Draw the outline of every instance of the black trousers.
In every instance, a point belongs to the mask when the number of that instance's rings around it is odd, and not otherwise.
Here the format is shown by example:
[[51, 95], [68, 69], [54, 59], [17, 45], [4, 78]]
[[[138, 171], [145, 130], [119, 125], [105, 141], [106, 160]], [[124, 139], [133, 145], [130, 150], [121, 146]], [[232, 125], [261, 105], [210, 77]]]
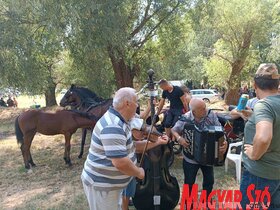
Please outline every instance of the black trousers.
[[195, 182], [198, 170], [201, 169], [203, 176], [203, 190], [206, 190], [207, 192], [207, 197], [211, 192], [213, 188], [214, 182], [214, 173], [213, 166], [204, 166], [204, 165], [188, 163], [187, 161], [183, 160], [184, 179], [184, 183], [189, 185], [190, 193], [192, 188], [192, 187]]
[[180, 116], [181, 116], [183, 112], [182, 113], [182, 109], [171, 109], [169, 110], [168, 110], [164, 120], [164, 126], [165, 128], [169, 128], [173, 127], [178, 120]]

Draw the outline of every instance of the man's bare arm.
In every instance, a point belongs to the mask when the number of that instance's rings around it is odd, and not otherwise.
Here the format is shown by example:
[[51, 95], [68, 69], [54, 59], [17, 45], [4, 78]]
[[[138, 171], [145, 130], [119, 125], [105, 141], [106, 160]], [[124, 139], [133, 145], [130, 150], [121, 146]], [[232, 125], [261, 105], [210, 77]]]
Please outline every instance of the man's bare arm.
[[137, 167], [128, 157], [125, 157], [121, 158], [112, 158], [112, 164], [120, 171], [124, 174], [129, 176], [133, 176], [139, 178], [139, 179], [143, 179], [145, 175], [143, 168]]
[[159, 103], [159, 106], [156, 114], [159, 115], [164, 105], [165, 101], [164, 97], [163, 99], [162, 97]]
[[247, 156], [251, 159], [254, 160], [258, 160], [266, 153], [269, 146], [270, 146], [273, 134], [273, 125], [271, 122], [265, 121], [261, 121], [256, 124], [256, 133], [253, 140], [253, 145], [244, 144], [244, 151]]
[[189, 111], [188, 108], [187, 100], [185, 95], [181, 96], [180, 98], [183, 104], [184, 108], [184, 109], [187, 113]]

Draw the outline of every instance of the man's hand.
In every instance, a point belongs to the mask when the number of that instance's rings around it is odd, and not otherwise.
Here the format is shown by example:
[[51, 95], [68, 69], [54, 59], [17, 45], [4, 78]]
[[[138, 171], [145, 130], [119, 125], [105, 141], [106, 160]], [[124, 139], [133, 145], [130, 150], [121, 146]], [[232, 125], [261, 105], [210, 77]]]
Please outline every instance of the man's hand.
[[144, 179], [145, 175], [145, 172], [143, 168], [138, 168], [139, 172], [137, 176], [137, 178], [142, 179], [140, 180]]
[[189, 141], [181, 137], [177, 140], [179, 144], [185, 148], [189, 147], [190, 144]]
[[241, 117], [245, 120], [249, 120], [247, 119], [253, 114], [253, 110], [249, 107], [245, 107], [247, 108], [244, 110], [242, 110], [242, 113], [243, 117]]
[[253, 157], [253, 145], [248, 144], [244, 144], [244, 152], [248, 157], [249, 159], [254, 160], [255, 160]]
[[220, 155], [221, 154], [225, 154], [226, 151], [228, 146], [228, 143], [225, 139], [223, 143], [219, 148]]
[[159, 145], [164, 145], [168, 143], [169, 139], [167, 135], [162, 135], [164, 136], [159, 136], [156, 143]]

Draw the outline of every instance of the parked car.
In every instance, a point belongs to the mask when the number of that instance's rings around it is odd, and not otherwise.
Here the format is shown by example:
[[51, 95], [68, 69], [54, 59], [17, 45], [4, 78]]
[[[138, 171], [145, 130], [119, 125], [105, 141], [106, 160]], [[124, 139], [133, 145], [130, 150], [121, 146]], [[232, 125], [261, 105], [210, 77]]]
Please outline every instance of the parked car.
[[192, 95], [193, 98], [198, 98], [202, 99], [207, 103], [213, 102], [213, 101], [221, 99], [221, 95], [220, 94], [217, 90], [211, 89], [194, 89], [190, 91]]
[[169, 81], [169, 83], [170, 83], [174, 86], [179, 86], [179, 87], [183, 85], [184, 85], [184, 81], [180, 80], [172, 80], [174, 81]]

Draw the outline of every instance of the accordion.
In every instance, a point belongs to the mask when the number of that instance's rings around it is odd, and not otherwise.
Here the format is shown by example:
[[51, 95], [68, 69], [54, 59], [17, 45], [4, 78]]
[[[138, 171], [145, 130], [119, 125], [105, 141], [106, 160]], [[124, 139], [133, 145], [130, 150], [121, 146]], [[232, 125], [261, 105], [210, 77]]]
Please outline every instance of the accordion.
[[219, 148], [223, 143], [225, 141], [223, 127], [221, 126], [206, 126], [202, 129], [200, 129], [192, 123], [187, 123], [184, 127], [183, 133], [183, 137], [188, 141], [190, 145], [188, 148], [184, 148], [183, 152], [186, 157], [193, 159], [197, 162], [202, 165], [206, 165], [223, 166], [225, 158], [223, 154], [220, 154]]

